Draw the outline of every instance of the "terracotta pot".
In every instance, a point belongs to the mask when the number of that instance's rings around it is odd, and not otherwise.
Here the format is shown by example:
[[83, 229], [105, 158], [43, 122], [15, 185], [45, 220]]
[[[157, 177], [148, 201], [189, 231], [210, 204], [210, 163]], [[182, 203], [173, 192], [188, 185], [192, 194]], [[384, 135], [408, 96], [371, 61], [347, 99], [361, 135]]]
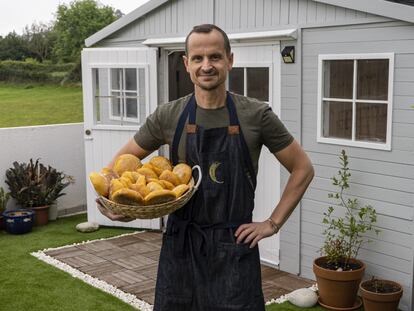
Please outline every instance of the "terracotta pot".
[[365, 269], [365, 265], [363, 262], [356, 259], [351, 259], [349, 263], [359, 264], [362, 268], [350, 271], [338, 271], [322, 268], [321, 264], [327, 262], [326, 257], [319, 257], [314, 260], [313, 266], [313, 270], [317, 280], [319, 296], [319, 300], [324, 306], [333, 310], [337, 309], [342, 310], [354, 310], [359, 303], [357, 303], [357, 294]]
[[35, 226], [42, 226], [48, 224], [49, 216], [48, 212], [49, 208], [49, 206], [42, 206], [40, 207], [34, 207], [30, 208], [35, 212]]
[[402, 297], [403, 291], [402, 286], [395, 282], [387, 280], [379, 280], [382, 282], [398, 287], [399, 289], [398, 291], [390, 293], [378, 293], [370, 291], [363, 287], [373, 281], [369, 280], [361, 283], [360, 288], [361, 295], [363, 299], [364, 309], [366, 311], [375, 311], [379, 310], [384, 311], [397, 311], [400, 299]]

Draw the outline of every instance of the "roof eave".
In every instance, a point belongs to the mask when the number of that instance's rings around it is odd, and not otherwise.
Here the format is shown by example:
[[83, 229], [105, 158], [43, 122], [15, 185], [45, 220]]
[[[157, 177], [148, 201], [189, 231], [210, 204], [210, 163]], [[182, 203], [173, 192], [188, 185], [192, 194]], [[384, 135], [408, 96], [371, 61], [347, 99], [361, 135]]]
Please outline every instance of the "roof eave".
[[400, 20], [408, 22], [414, 23], [414, 7], [412, 6], [402, 4], [388, 1], [380, 0], [314, 0], [314, 1], [355, 10], [386, 17]]
[[129, 24], [143, 16], [161, 5], [169, 1], [170, 0], [150, 0], [130, 13], [124, 16], [112, 23], [102, 29], [89, 37], [85, 41], [85, 46], [90, 47], [107, 37]]

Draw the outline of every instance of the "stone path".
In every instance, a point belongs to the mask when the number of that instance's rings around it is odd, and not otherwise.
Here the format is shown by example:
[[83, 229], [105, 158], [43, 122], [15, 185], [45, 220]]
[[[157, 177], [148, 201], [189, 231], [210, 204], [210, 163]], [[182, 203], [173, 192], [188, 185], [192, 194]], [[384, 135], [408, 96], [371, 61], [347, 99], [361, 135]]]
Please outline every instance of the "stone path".
[[[101, 240], [81, 245], [46, 252], [46, 254], [83, 272], [117, 287], [123, 291], [134, 295], [138, 298], [145, 301], [153, 305], [158, 261], [162, 237], [161, 233], [155, 232], [145, 232], [120, 237], [107, 240]], [[296, 289], [311, 286], [314, 282], [279, 270], [262, 265], [262, 285], [265, 301], [279, 297]]]

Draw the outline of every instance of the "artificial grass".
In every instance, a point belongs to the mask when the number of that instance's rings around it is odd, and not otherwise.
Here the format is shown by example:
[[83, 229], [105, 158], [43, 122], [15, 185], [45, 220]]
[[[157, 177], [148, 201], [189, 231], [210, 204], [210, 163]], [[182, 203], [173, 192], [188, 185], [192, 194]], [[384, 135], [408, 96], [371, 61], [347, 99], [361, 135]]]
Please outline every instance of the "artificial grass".
[[110, 311], [137, 310], [126, 303], [87, 284], [52, 266], [45, 263], [30, 255], [31, 252], [47, 248], [61, 246], [79, 242], [113, 236], [136, 231], [132, 229], [104, 228], [92, 233], [78, 233], [75, 228], [76, 224], [86, 221], [86, 214], [62, 218], [41, 227], [34, 227], [32, 232], [24, 235], [13, 235], [0, 231], [0, 310], [11, 310], [18, 311], [29, 310], [33, 311], [48, 310], [70, 311], [75, 310], [91, 310]]
[[0, 83], [0, 128], [9, 127], [27, 126], [55, 124], [83, 122], [82, 91], [81, 86], [69, 86], [47, 85], [31, 84], [33, 85], [21, 84]]

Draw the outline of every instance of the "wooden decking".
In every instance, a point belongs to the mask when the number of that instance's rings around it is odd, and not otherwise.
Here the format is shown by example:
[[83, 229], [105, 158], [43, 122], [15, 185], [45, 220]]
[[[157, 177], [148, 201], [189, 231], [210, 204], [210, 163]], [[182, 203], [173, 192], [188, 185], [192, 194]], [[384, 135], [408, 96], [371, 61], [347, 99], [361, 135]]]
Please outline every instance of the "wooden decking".
[[[83, 272], [117, 287], [123, 291], [134, 295], [138, 298], [153, 305], [158, 261], [161, 244], [161, 233], [153, 232], [145, 232], [115, 238], [106, 240], [102, 240], [46, 252], [46, 254]], [[266, 301], [278, 297], [298, 288], [307, 287], [312, 285], [312, 281], [297, 277], [297, 276], [262, 265], [262, 287]]]

